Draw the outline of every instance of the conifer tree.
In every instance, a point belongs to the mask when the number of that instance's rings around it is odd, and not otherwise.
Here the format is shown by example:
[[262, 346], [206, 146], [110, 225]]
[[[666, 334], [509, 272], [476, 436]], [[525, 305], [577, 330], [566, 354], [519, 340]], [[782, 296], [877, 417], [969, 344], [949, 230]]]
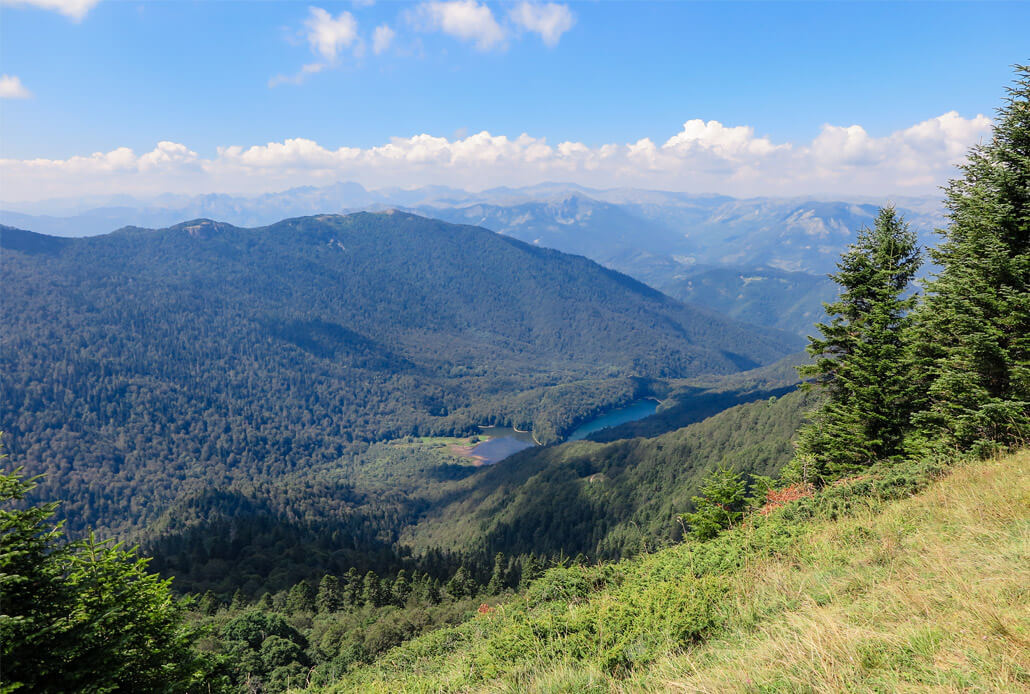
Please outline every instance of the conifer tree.
[[520, 557], [520, 566], [519, 589], [524, 590], [536, 579], [543, 573], [543, 566], [534, 554], [527, 554]]
[[905, 294], [921, 262], [915, 234], [891, 206], [881, 209], [873, 227], [859, 230], [856, 241], [843, 254], [832, 277], [841, 288], [838, 300], [825, 306], [831, 321], [817, 325], [822, 337], [810, 337], [809, 351], [815, 362], [798, 370], [827, 392], [827, 399], [800, 432], [795, 467], [802, 461], [808, 478], [826, 480], [856, 471], [877, 460], [901, 455], [905, 433], [917, 398], [911, 377], [912, 369], [906, 339], [916, 298]]
[[248, 602], [241, 589], [237, 588], [230, 601], [229, 610], [234, 613], [238, 613], [247, 607]]
[[320, 581], [318, 591], [316, 598], [316, 608], [318, 612], [323, 614], [336, 612], [342, 609], [343, 601], [342, 593], [339, 582], [336, 576], [327, 573]]
[[26, 505], [25, 497], [35, 486], [35, 479], [24, 480], [19, 468], [10, 473], [0, 468], [0, 691], [53, 692], [104, 691], [222, 691], [226, 683], [211, 672], [212, 664], [192, 649], [197, 632], [185, 625], [182, 605], [171, 596], [170, 582], [146, 571], [147, 560], [120, 546], [98, 541], [91, 535], [83, 541], [67, 542], [60, 526], [51, 523], [57, 504]]
[[477, 588], [475, 582], [465, 567], [460, 566], [447, 584], [445, 589], [453, 598], [458, 599], [475, 595]]
[[701, 496], [691, 497], [695, 512], [683, 514], [680, 521], [687, 524], [691, 538], [702, 541], [713, 538], [723, 529], [728, 528], [741, 519], [745, 502], [746, 483], [741, 475], [729, 468], [721, 466], [708, 475], [703, 483]]
[[489, 595], [499, 595], [507, 586], [508, 579], [507, 572], [507, 562], [503, 554], [499, 552], [495, 555], [493, 569], [486, 590]]
[[356, 606], [362, 602], [363, 598], [363, 583], [360, 575], [355, 567], [350, 567], [344, 576], [343, 597], [344, 602], [348, 605]]
[[315, 595], [309, 584], [305, 581], [300, 581], [291, 588], [287, 597], [286, 604], [286, 610], [290, 613], [313, 612], [315, 606], [314, 601]]
[[411, 593], [412, 589], [405, 570], [401, 569], [393, 582], [391, 589], [391, 601], [399, 606], [403, 607], [406, 603]]
[[1030, 438], [1030, 66], [1016, 66], [1017, 78], [998, 112], [990, 142], [972, 147], [962, 169], [963, 177], [951, 181], [945, 192], [950, 224], [938, 232], [944, 240], [930, 255], [940, 269], [927, 285], [925, 302], [918, 314], [918, 347], [921, 381], [926, 387], [924, 408], [914, 418], [920, 429], [915, 443], [946, 446], [983, 453], [997, 446], [1025, 442]]
[[363, 580], [362, 591], [362, 597], [364, 604], [373, 607], [382, 607], [386, 602], [387, 593], [383, 589], [382, 584], [378, 576], [375, 572], [370, 570], [366, 574]]
[[210, 616], [215, 614], [220, 606], [220, 603], [211, 590], [207, 590], [200, 599], [198, 605], [198, 609], [202, 614]]

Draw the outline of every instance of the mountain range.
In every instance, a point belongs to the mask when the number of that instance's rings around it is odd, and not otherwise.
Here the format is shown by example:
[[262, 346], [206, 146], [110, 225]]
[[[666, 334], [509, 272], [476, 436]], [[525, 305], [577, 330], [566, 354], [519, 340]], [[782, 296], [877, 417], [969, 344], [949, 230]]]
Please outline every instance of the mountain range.
[[[535, 245], [585, 256], [680, 299], [748, 323], [807, 335], [822, 312], [822, 303], [833, 299], [834, 288], [825, 275], [835, 270], [836, 259], [861, 227], [871, 224], [879, 206], [891, 201], [859, 199], [846, 201], [811, 198], [782, 199], [772, 198], [736, 199], [724, 196], [627, 189], [598, 190], [570, 184], [549, 183], [523, 188], [497, 188], [475, 193], [436, 185], [411, 190], [387, 189], [370, 191], [353, 182], [321, 187], [306, 187], [251, 197], [216, 194], [197, 196], [166, 195], [144, 200], [123, 196], [78, 200], [55, 200], [27, 205], [6, 205], [0, 212], [1, 223], [57, 236], [99, 235], [124, 226], [165, 227], [192, 218], [210, 218], [241, 226], [267, 225], [287, 217], [361, 210], [382, 211], [395, 208], [455, 223], [477, 225]], [[942, 209], [936, 198], [902, 198], [894, 201], [925, 246], [935, 244], [933, 229], [943, 225]]]

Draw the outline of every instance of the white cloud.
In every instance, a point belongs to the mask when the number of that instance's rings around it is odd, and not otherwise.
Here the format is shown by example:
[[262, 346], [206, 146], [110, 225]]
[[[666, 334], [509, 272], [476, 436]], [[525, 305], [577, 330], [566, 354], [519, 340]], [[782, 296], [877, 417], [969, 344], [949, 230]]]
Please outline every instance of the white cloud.
[[630, 143], [593, 146], [572, 140], [553, 144], [525, 133], [514, 138], [484, 131], [451, 139], [427, 134], [393, 138], [380, 146], [327, 148], [313, 140], [298, 138], [247, 147], [221, 146], [211, 158], [203, 158], [183, 144], [161, 141], [152, 151], [139, 155], [127, 148], [66, 159], [0, 160], [5, 197], [13, 201], [101, 193], [114, 189], [136, 194], [228, 192], [260, 193], [302, 185], [322, 185], [341, 180], [356, 180], [370, 187], [446, 184], [476, 189], [502, 185], [526, 185], [548, 180], [561, 180], [602, 187], [629, 186], [748, 195], [787, 195], [836, 193], [852, 195], [931, 194], [955, 172], [954, 165], [962, 160], [969, 146], [990, 135], [990, 120], [981, 114], [969, 119], [951, 112], [877, 138], [860, 126], [824, 126], [809, 143], [776, 142], [756, 134], [751, 126], [728, 126], [716, 121], [690, 120], [660, 145], [648, 137]]
[[684, 123], [682, 131], [671, 138], [663, 145], [663, 149], [682, 153], [697, 149], [710, 151], [719, 156], [730, 159], [752, 156], [761, 156], [769, 154], [780, 148], [789, 148], [790, 145], [774, 145], [768, 138], [755, 138], [753, 128], [746, 126], [727, 127], [715, 120], [706, 122], [700, 119], [693, 119]]
[[190, 150], [184, 145], [167, 141], [160, 141], [154, 150], [139, 157], [136, 164], [141, 172], [146, 172], [150, 170], [164, 170], [182, 167], [194, 167], [200, 162], [197, 153]]
[[426, 31], [439, 31], [462, 40], [473, 42], [478, 50], [485, 51], [504, 46], [505, 32], [495, 18], [489, 7], [474, 0], [434, 0], [421, 3], [412, 15], [416, 24]]
[[358, 37], [356, 20], [349, 12], [343, 11], [334, 18], [331, 14], [322, 8], [311, 7], [309, 17], [304, 24], [308, 28], [307, 39], [312, 50], [318, 54], [326, 61], [330, 63], [335, 62], [341, 49], [353, 45]]
[[22, 84], [19, 77], [6, 74], [0, 75], [0, 98], [7, 99], [26, 99], [32, 96], [31, 92]]
[[0, 4], [12, 6], [30, 6], [42, 9], [56, 11], [76, 21], [81, 21], [94, 6], [98, 4], [99, 0], [0, 0]]
[[524, 1], [513, 8], [509, 14], [511, 21], [525, 30], [539, 34], [545, 44], [552, 47], [557, 45], [562, 34], [570, 30], [575, 22], [575, 17], [567, 5], [552, 3], [540, 3]]
[[386, 24], [383, 24], [376, 27], [373, 34], [373, 52], [377, 55], [384, 53], [390, 46], [395, 36], [395, 31]]

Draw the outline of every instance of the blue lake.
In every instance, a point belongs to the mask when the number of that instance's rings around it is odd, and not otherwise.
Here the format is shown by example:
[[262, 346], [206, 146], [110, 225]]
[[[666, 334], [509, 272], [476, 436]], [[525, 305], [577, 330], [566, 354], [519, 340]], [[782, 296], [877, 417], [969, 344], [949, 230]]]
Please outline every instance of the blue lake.
[[659, 403], [655, 400], [647, 399], [636, 401], [624, 407], [611, 410], [580, 426], [571, 433], [565, 440], [569, 441], [582, 440], [591, 434], [604, 429], [644, 418], [654, 414]]
[[536, 445], [532, 437], [532, 433], [527, 431], [520, 431], [507, 427], [480, 427], [482, 435], [491, 437], [490, 440], [478, 444], [470, 450], [468, 455], [481, 459], [484, 464], [493, 464], [517, 452]]
[[[519, 431], [508, 427], [480, 427], [482, 434], [491, 438], [477, 445], [469, 451], [468, 456], [479, 458], [485, 464], [494, 464], [513, 454], [536, 445], [530, 432]], [[567, 437], [566, 441], [582, 440], [591, 434], [600, 430], [647, 417], [655, 413], [658, 405], [657, 401], [649, 399], [636, 401], [624, 407], [613, 409], [581, 425]]]

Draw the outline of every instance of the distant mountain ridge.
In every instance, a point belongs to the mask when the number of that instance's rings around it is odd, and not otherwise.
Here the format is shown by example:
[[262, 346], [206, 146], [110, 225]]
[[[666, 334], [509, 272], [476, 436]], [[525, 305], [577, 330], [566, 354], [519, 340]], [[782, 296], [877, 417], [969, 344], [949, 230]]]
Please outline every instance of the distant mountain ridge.
[[[340, 183], [320, 188], [308, 187], [249, 197], [215, 194], [199, 196], [166, 195], [143, 201], [120, 197], [77, 202], [60, 200], [22, 205], [0, 211], [0, 223], [54, 235], [95, 235], [128, 225], [157, 228], [193, 218], [213, 218], [241, 226], [262, 226], [288, 217], [400, 207], [450, 221], [472, 222], [531, 243], [577, 253], [605, 262], [625, 251], [628, 243], [636, 251], [681, 258], [681, 262], [738, 266], [767, 266], [784, 270], [823, 273], [831, 271], [836, 258], [857, 229], [869, 223], [878, 206], [891, 200], [826, 200], [815, 197], [734, 199], [730, 197], [628, 189], [597, 190], [571, 184], [549, 183], [523, 188], [497, 188], [476, 193], [438, 186], [409, 190], [389, 189], [370, 191], [355, 183]], [[932, 198], [902, 198], [893, 201], [927, 242], [933, 228], [944, 222], [939, 201]]]
[[[287, 217], [358, 210], [382, 211], [396, 208], [455, 223], [481, 226], [531, 244], [581, 255], [631, 276], [680, 299], [756, 325], [809, 335], [824, 303], [833, 299], [833, 287], [825, 278], [858, 229], [871, 224], [879, 206], [891, 201], [862, 199], [843, 201], [815, 197], [735, 199], [725, 196], [628, 189], [596, 190], [572, 184], [548, 183], [522, 188], [497, 188], [475, 193], [436, 185], [412, 190], [389, 189], [370, 191], [355, 183], [341, 183], [324, 187], [306, 187], [251, 197], [223, 195], [185, 196], [166, 195], [142, 202], [120, 196], [88, 201], [55, 201], [22, 207], [23, 212], [0, 211], [0, 222], [60, 236], [91, 235], [128, 225], [162, 227], [190, 218], [215, 218], [242, 226], [260, 226]], [[935, 244], [934, 228], [943, 226], [942, 208], [935, 198], [900, 198], [894, 201], [926, 247]], [[776, 277], [761, 285], [747, 283], [746, 277]]]

